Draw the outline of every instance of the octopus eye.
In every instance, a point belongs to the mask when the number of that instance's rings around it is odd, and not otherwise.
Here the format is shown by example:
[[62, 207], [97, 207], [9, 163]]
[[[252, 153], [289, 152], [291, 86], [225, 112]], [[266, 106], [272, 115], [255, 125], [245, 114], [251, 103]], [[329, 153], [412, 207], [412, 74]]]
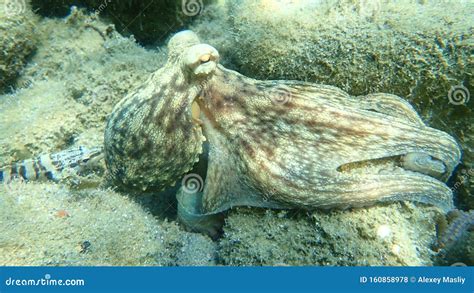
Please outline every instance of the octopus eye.
[[199, 76], [207, 76], [213, 73], [218, 64], [219, 55], [216, 49], [209, 45], [205, 44], [200, 44], [190, 47], [185, 55], [184, 60], [185, 65], [191, 70], [194, 75]]
[[211, 59], [211, 54], [204, 54], [206, 55], [202, 55], [200, 59], [202, 65], [203, 62], [204, 63], [209, 62]]

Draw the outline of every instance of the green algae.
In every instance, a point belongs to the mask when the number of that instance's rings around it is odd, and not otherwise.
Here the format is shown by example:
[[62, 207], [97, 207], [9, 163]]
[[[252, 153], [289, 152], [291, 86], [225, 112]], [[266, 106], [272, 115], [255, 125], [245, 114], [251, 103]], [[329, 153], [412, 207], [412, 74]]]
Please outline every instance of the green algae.
[[244, 208], [239, 208], [229, 214], [224, 227], [224, 236], [219, 243], [219, 260], [228, 265], [300, 265], [363, 266], [431, 265], [434, 252], [429, 248], [436, 238], [434, 217], [437, 213], [433, 208], [407, 203], [396, 203], [390, 205], [342, 211], [321, 211], [309, 212], [264, 210]]
[[18, 76], [28, 61], [28, 59], [37, 47], [37, 41], [35, 30], [35, 26], [38, 19], [32, 12], [27, 2], [21, 2], [17, 8], [14, 4], [11, 8], [5, 7], [8, 3], [4, 0], [0, 0], [0, 33], [0, 93], [12, 90], [9, 86]]

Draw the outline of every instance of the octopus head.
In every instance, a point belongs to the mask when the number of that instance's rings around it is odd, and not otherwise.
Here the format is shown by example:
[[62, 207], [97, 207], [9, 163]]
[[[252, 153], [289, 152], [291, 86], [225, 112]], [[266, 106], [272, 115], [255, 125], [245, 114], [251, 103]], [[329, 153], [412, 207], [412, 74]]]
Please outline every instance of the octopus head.
[[168, 58], [167, 63], [153, 74], [145, 84], [130, 94], [117, 104], [110, 117], [106, 128], [105, 139], [106, 162], [110, 173], [118, 184], [124, 187], [146, 190], [160, 190], [174, 183], [193, 168], [203, 150], [203, 143], [205, 139], [202, 132], [200, 117], [200, 109], [197, 102], [207, 81], [211, 78], [218, 67], [219, 54], [216, 49], [209, 45], [201, 43], [196, 35], [190, 31], [183, 31], [173, 36], [168, 43]]
[[187, 82], [198, 81], [202, 81], [202, 79], [208, 77], [215, 72], [219, 59], [219, 53], [215, 48], [207, 44], [202, 44], [194, 32], [187, 30], [178, 33], [171, 38], [168, 45], [169, 54], [168, 57], [171, 62], [179, 62], [184, 73], [187, 73]]

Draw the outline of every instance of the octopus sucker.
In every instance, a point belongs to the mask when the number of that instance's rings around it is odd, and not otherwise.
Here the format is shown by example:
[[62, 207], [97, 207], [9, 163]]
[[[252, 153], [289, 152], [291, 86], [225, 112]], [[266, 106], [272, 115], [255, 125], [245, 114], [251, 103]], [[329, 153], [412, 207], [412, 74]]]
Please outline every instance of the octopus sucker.
[[[412, 106], [402, 98], [391, 94], [377, 93], [354, 97], [336, 87], [305, 82], [284, 80], [260, 81], [242, 75], [219, 64], [219, 53], [213, 46], [201, 42], [192, 31], [183, 31], [172, 37], [168, 45], [168, 60], [164, 67], [155, 72], [145, 85], [127, 96], [115, 108], [108, 122], [105, 135], [105, 152], [107, 166], [111, 174], [120, 174], [116, 181], [123, 187], [140, 187], [150, 190], [160, 190], [180, 180], [199, 160], [204, 150], [207, 160], [203, 188], [196, 193], [189, 193], [181, 187], [177, 194], [179, 216], [184, 224], [192, 229], [212, 234], [222, 225], [222, 212], [239, 205], [273, 208], [334, 208], [368, 206], [383, 202], [409, 200], [433, 205], [446, 212], [453, 208], [452, 191], [444, 184], [460, 161], [461, 151], [455, 139], [445, 132], [427, 126]], [[147, 140], [146, 144], [138, 143], [139, 139]]]

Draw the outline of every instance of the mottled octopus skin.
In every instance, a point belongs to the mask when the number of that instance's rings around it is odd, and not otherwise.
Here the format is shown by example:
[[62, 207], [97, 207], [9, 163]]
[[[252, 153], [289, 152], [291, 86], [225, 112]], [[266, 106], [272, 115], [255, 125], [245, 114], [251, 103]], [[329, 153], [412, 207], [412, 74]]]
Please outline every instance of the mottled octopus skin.
[[[461, 152], [455, 140], [444, 132], [426, 126], [411, 106], [401, 98], [388, 94], [372, 94], [362, 97], [353, 97], [335, 87], [297, 81], [258, 81], [218, 65], [218, 51], [208, 44], [202, 44], [193, 32], [185, 31], [175, 35], [170, 41], [168, 63], [150, 78], [148, 82], [120, 102], [115, 108], [108, 122], [105, 135], [106, 164], [116, 182], [127, 188], [140, 188], [144, 190], [159, 190], [180, 179], [197, 162], [205, 138], [209, 145], [207, 170], [203, 192], [188, 194], [182, 190], [177, 194], [182, 216], [191, 227], [197, 225], [208, 216], [224, 211], [234, 206], [243, 205], [277, 208], [302, 208], [306, 209], [363, 206], [379, 202], [407, 200], [432, 204], [445, 211], [452, 209], [452, 191], [441, 181], [447, 179], [460, 160]], [[343, 167], [359, 162], [369, 162], [387, 158], [392, 159], [399, 164], [394, 172], [353, 172]], [[439, 180], [429, 176], [444, 171]]]
[[175, 182], [192, 168], [202, 150], [202, 143], [204, 139], [201, 128], [194, 121], [190, 114], [191, 104], [201, 90], [200, 79], [190, 77], [191, 69], [183, 62], [183, 51], [196, 42], [194, 40], [179, 42], [171, 40], [168, 45], [170, 50], [168, 63], [152, 75], [145, 84], [119, 102], [115, 107], [108, 120], [105, 132], [105, 157], [108, 170], [115, 183], [125, 188], [159, 191]]

